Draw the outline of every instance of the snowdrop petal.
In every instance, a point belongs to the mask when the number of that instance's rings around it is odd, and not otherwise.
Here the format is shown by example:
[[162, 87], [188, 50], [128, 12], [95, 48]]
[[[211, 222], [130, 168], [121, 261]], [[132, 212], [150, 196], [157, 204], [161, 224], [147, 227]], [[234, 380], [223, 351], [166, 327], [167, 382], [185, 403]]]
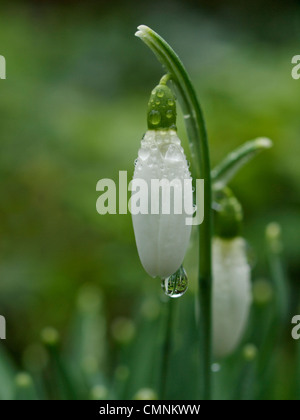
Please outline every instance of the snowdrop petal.
[[215, 237], [213, 241], [213, 342], [214, 354], [218, 357], [223, 357], [233, 352], [239, 343], [244, 331], [248, 319], [251, 301], [251, 289], [250, 270], [245, 249], [245, 242], [243, 238], [237, 237], [233, 239], [227, 240]]
[[[191, 176], [188, 167], [187, 161], [175, 130], [148, 130], [143, 138], [136, 163], [133, 180], [141, 179], [146, 182], [148, 188], [140, 197], [147, 202], [148, 214], [132, 214], [133, 225], [139, 257], [144, 268], [151, 277], [158, 276], [164, 278], [174, 273], [182, 264], [189, 242], [191, 230], [191, 226], [186, 225], [186, 217], [191, 215], [185, 213], [184, 201], [190, 199], [192, 204], [192, 196], [187, 196], [183, 181], [186, 179], [191, 180]], [[163, 204], [168, 204], [167, 194], [161, 193], [158, 200], [151, 193], [151, 180], [160, 181], [164, 179], [173, 182], [175, 187], [171, 189], [170, 214], [163, 214]], [[161, 201], [157, 210], [158, 214], [151, 214], [151, 206], [157, 205], [157, 201]], [[176, 214], [175, 208], [182, 208], [181, 214]], [[175, 190], [180, 193], [176, 194]]]

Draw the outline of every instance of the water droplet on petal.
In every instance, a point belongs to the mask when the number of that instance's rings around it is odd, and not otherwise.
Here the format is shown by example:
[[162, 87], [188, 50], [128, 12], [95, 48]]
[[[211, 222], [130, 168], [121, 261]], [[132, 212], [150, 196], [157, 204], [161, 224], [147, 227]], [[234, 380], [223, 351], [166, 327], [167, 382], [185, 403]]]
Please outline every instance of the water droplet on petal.
[[150, 112], [149, 116], [150, 122], [154, 125], [158, 125], [160, 123], [161, 119], [161, 115], [159, 111], [156, 111], [154, 110]]
[[176, 134], [174, 135], [172, 135], [172, 143], [176, 145], [180, 146], [181, 143], [179, 138], [178, 138]]
[[165, 294], [170, 297], [175, 298], [181, 297], [187, 290], [188, 288], [188, 278], [185, 270], [182, 265], [181, 266], [175, 273], [168, 277], [162, 280], [161, 286]]
[[143, 148], [141, 148], [138, 153], [139, 158], [144, 161], [145, 160], [149, 157], [150, 153], [149, 149]]
[[164, 91], [162, 90], [158, 90], [157, 92], [157, 96], [160, 98], [162, 98], [164, 95]]
[[135, 167], [137, 165], [138, 159], [135, 159], [134, 164]]
[[177, 162], [182, 160], [182, 154], [180, 151], [176, 146], [171, 144], [168, 148], [168, 149], [165, 155], [165, 159], [166, 159], [173, 162]]
[[172, 110], [168, 110], [166, 113], [166, 117], [169, 119], [173, 117], [173, 111]]

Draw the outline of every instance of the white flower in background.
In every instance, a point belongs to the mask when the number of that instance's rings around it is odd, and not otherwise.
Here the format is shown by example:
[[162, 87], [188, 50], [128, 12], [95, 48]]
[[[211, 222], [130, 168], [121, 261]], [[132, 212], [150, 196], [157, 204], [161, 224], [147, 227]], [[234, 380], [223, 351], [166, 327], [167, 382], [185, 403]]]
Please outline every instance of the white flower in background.
[[233, 352], [239, 343], [243, 335], [248, 319], [250, 307], [252, 299], [251, 294], [251, 271], [247, 259], [245, 239], [238, 237], [227, 239], [219, 237], [215, 237], [213, 241], [213, 346], [215, 357], [223, 357]]
[[[148, 188], [139, 192], [140, 199], [147, 203], [147, 212], [141, 212], [137, 214], [132, 214], [133, 225], [138, 252], [143, 267], [150, 276], [165, 278], [171, 275], [178, 270], [182, 263], [188, 246], [192, 226], [186, 224], [186, 217], [192, 213], [186, 211], [187, 207], [192, 208], [192, 194], [188, 194], [188, 189], [184, 189], [184, 180], [192, 181], [185, 155], [176, 131], [176, 107], [174, 97], [170, 89], [164, 84], [160, 84], [153, 90], [148, 107], [148, 130], [142, 140], [135, 166], [133, 181], [142, 180], [146, 183]], [[165, 194], [161, 188], [159, 196], [154, 196], [151, 190], [152, 180], [166, 180], [172, 182], [171, 194]], [[170, 209], [169, 214], [164, 214], [164, 204]], [[182, 208], [180, 214], [174, 209]], [[190, 200], [190, 207], [185, 205]]]
[[242, 208], [239, 202], [229, 189], [226, 188], [222, 190], [215, 191], [215, 200], [216, 208], [214, 228], [215, 234], [212, 245], [213, 275], [213, 348], [215, 357], [223, 357], [232, 353], [238, 345], [242, 337], [246, 327], [249, 315], [250, 307], [252, 301], [251, 278], [251, 269], [248, 262], [246, 248], [246, 242], [241, 236], [241, 232], [243, 215]]

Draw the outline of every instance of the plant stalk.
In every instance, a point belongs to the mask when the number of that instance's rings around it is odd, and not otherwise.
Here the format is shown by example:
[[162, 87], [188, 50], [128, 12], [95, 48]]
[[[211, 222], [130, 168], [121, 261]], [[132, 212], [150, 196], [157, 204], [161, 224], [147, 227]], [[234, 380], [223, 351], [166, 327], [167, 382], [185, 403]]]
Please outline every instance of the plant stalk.
[[165, 330], [162, 359], [161, 378], [161, 387], [160, 394], [161, 400], [166, 400], [167, 382], [169, 366], [169, 357], [171, 349], [172, 331], [173, 321], [172, 323], [174, 313], [173, 307], [175, 303], [171, 298], [166, 302], [166, 307], [165, 326], [164, 324]]

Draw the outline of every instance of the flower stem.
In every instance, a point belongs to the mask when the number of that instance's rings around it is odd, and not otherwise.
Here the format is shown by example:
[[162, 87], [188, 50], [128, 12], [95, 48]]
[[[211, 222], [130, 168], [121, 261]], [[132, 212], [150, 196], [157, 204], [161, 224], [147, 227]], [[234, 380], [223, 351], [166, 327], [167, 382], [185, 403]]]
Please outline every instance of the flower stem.
[[206, 129], [202, 112], [195, 91], [188, 75], [182, 63], [177, 55], [164, 39], [148, 27], [141, 25], [136, 35], [151, 49], [167, 71], [171, 76], [183, 113], [189, 139], [192, 159], [193, 176], [199, 179], [205, 179], [204, 206], [205, 218], [199, 230], [199, 271], [198, 275], [199, 287], [199, 299], [200, 307], [198, 324], [200, 335], [200, 363], [201, 399], [210, 399], [211, 395], [211, 333], [212, 279], [211, 254], [212, 220], [211, 206], [212, 200], [211, 184], [210, 163], [208, 143]]
[[165, 325], [164, 323], [165, 331], [163, 349], [162, 359], [161, 378], [161, 383], [160, 396], [161, 400], [165, 400], [166, 398], [167, 383], [169, 363], [169, 358], [171, 347], [172, 334], [172, 330], [173, 322], [172, 323], [173, 315], [173, 307], [175, 303], [171, 298], [165, 303]]

